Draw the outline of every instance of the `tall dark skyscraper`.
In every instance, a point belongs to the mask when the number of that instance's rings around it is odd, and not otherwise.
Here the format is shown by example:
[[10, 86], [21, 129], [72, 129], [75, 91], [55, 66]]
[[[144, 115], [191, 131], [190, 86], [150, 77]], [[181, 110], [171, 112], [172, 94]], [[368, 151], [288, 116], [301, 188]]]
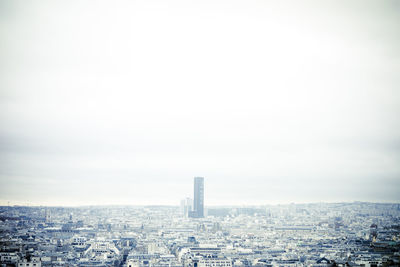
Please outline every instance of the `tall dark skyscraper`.
[[194, 195], [193, 210], [191, 214], [191, 217], [200, 218], [204, 217], [204, 178], [202, 177], [195, 177], [194, 180]]

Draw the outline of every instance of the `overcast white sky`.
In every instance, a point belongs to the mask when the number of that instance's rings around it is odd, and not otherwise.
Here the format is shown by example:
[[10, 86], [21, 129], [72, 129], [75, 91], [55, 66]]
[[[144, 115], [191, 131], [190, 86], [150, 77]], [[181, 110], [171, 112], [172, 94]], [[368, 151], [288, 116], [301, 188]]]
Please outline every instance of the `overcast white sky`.
[[300, 202], [363, 201], [400, 202], [400, 1], [237, 1], [139, 0], [133, 1], [0, 1], [0, 204], [63, 205], [106, 204], [179, 204], [180, 199], [193, 196], [193, 176], [205, 176], [205, 205], [248, 204], [266, 204]]

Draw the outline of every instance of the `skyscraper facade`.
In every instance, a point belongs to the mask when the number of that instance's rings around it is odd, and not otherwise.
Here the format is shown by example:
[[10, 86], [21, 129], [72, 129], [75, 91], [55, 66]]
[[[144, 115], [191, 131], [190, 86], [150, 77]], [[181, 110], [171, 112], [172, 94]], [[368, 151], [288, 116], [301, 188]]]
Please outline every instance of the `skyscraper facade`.
[[194, 197], [193, 208], [192, 217], [199, 218], [205, 217], [204, 216], [204, 178], [202, 177], [195, 177], [194, 180]]

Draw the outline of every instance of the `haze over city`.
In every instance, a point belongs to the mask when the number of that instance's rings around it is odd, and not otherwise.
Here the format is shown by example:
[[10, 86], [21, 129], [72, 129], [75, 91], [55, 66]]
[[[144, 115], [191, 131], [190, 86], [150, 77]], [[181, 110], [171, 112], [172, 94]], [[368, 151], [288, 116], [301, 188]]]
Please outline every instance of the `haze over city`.
[[0, 205], [25, 205], [179, 205], [179, 200], [192, 195], [194, 176], [204, 177], [205, 205], [258, 205], [284, 203], [363, 201], [378, 202], [400, 202], [400, 74], [400, 2], [394, 1], [149, 1], [64, 1], [0, 1]]

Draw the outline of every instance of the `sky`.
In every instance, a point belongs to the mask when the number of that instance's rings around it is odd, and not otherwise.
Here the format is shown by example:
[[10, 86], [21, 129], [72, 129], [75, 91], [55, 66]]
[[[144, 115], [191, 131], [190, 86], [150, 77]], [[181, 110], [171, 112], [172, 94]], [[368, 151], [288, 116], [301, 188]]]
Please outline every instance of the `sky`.
[[214, 0], [50, 1], [0, 1], [0, 205], [173, 205], [179, 205], [179, 200], [193, 196], [193, 176], [205, 177], [205, 205], [256, 205], [288, 203], [362, 201], [400, 203], [400, 1], [310, 1]]

